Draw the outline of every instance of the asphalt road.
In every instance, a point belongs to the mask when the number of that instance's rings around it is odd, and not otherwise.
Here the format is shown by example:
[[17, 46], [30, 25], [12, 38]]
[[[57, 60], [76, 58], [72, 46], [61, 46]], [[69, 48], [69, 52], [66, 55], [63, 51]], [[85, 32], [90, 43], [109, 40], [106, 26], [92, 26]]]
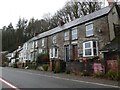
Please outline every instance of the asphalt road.
[[[31, 70], [16, 69], [10, 68], [2, 68], [2, 74], [1, 78], [5, 80], [14, 86], [18, 88], [117, 88], [117, 82], [112, 82], [110, 83], [109, 81], [105, 80], [106, 81], [100, 80], [102, 81], [98, 80], [85, 78], [77, 78], [74, 76], [67, 75], [61, 74], [56, 74], [48, 72], [35, 71]], [[2, 88], [8, 88], [9, 84], [8, 86], [7, 84], [2, 82]]]

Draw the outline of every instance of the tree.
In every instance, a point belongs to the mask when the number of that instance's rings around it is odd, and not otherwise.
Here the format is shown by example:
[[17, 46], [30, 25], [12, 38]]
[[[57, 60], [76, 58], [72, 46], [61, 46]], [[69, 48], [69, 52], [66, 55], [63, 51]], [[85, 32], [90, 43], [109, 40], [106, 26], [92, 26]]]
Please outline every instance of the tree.
[[57, 14], [56, 12], [55, 15], [51, 18], [57, 18], [53, 20], [61, 20], [61, 19], [66, 23], [78, 18], [81, 18], [79, 17], [84, 16], [98, 10], [101, 8], [102, 2], [97, 2], [97, 0], [86, 0], [86, 2], [77, 1], [73, 0], [72, 0], [68, 2], [67, 2], [63, 8], [58, 11], [57, 10]]
[[16, 40], [17, 38], [16, 42], [16, 46], [23, 45], [21, 44], [27, 40], [26, 38], [26, 34], [25, 30], [27, 26], [27, 20], [26, 20], [23, 18], [22, 20], [20, 17], [16, 27], [17, 28], [16, 33]]

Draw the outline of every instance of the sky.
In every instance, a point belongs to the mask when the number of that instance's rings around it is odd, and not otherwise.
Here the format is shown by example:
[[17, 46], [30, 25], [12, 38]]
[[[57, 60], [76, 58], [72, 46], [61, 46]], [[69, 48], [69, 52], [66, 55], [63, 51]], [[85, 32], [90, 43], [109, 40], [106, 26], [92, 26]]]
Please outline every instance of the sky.
[[35, 19], [39, 19], [43, 18], [44, 15], [48, 13], [51, 13], [53, 15], [56, 11], [60, 9], [65, 5], [66, 1], [70, 1], [68, 0], [0, 0], [0, 29], [4, 26], [8, 26], [11, 21], [14, 27], [15, 27], [19, 19], [19, 18], [23, 18], [24, 16], [24, 18], [29, 20], [30, 18], [34, 17]]
[[1, 30], [3, 26], [8, 26], [10, 23], [11, 21], [15, 29], [17, 23], [19, 19], [20, 18], [24, 18], [28, 20], [30, 20], [30, 18], [34, 17], [36, 19], [40, 19], [38, 20], [42, 19], [45, 14], [50, 13], [52, 15], [58, 10], [62, 8], [65, 4], [67, 1], [71, 1], [70, 0], [0, 0], [0, 28]]

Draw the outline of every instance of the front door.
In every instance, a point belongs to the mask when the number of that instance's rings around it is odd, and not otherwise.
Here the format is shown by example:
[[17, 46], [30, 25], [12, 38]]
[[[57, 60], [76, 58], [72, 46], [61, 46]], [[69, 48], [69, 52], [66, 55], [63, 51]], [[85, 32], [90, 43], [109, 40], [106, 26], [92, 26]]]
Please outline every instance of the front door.
[[77, 45], [73, 45], [73, 60], [78, 60], [78, 50]]
[[65, 46], [65, 59], [67, 63], [69, 60], [69, 46], [67, 46], [69, 45]]

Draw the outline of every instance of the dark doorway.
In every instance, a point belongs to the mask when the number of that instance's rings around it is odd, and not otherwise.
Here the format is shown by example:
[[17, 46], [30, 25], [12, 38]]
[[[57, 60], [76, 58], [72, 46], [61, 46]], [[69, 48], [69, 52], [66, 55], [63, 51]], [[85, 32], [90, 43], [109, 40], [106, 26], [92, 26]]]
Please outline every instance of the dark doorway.
[[77, 45], [73, 45], [73, 60], [78, 60], [78, 49]]
[[65, 46], [65, 61], [68, 62], [69, 60], [69, 45]]

